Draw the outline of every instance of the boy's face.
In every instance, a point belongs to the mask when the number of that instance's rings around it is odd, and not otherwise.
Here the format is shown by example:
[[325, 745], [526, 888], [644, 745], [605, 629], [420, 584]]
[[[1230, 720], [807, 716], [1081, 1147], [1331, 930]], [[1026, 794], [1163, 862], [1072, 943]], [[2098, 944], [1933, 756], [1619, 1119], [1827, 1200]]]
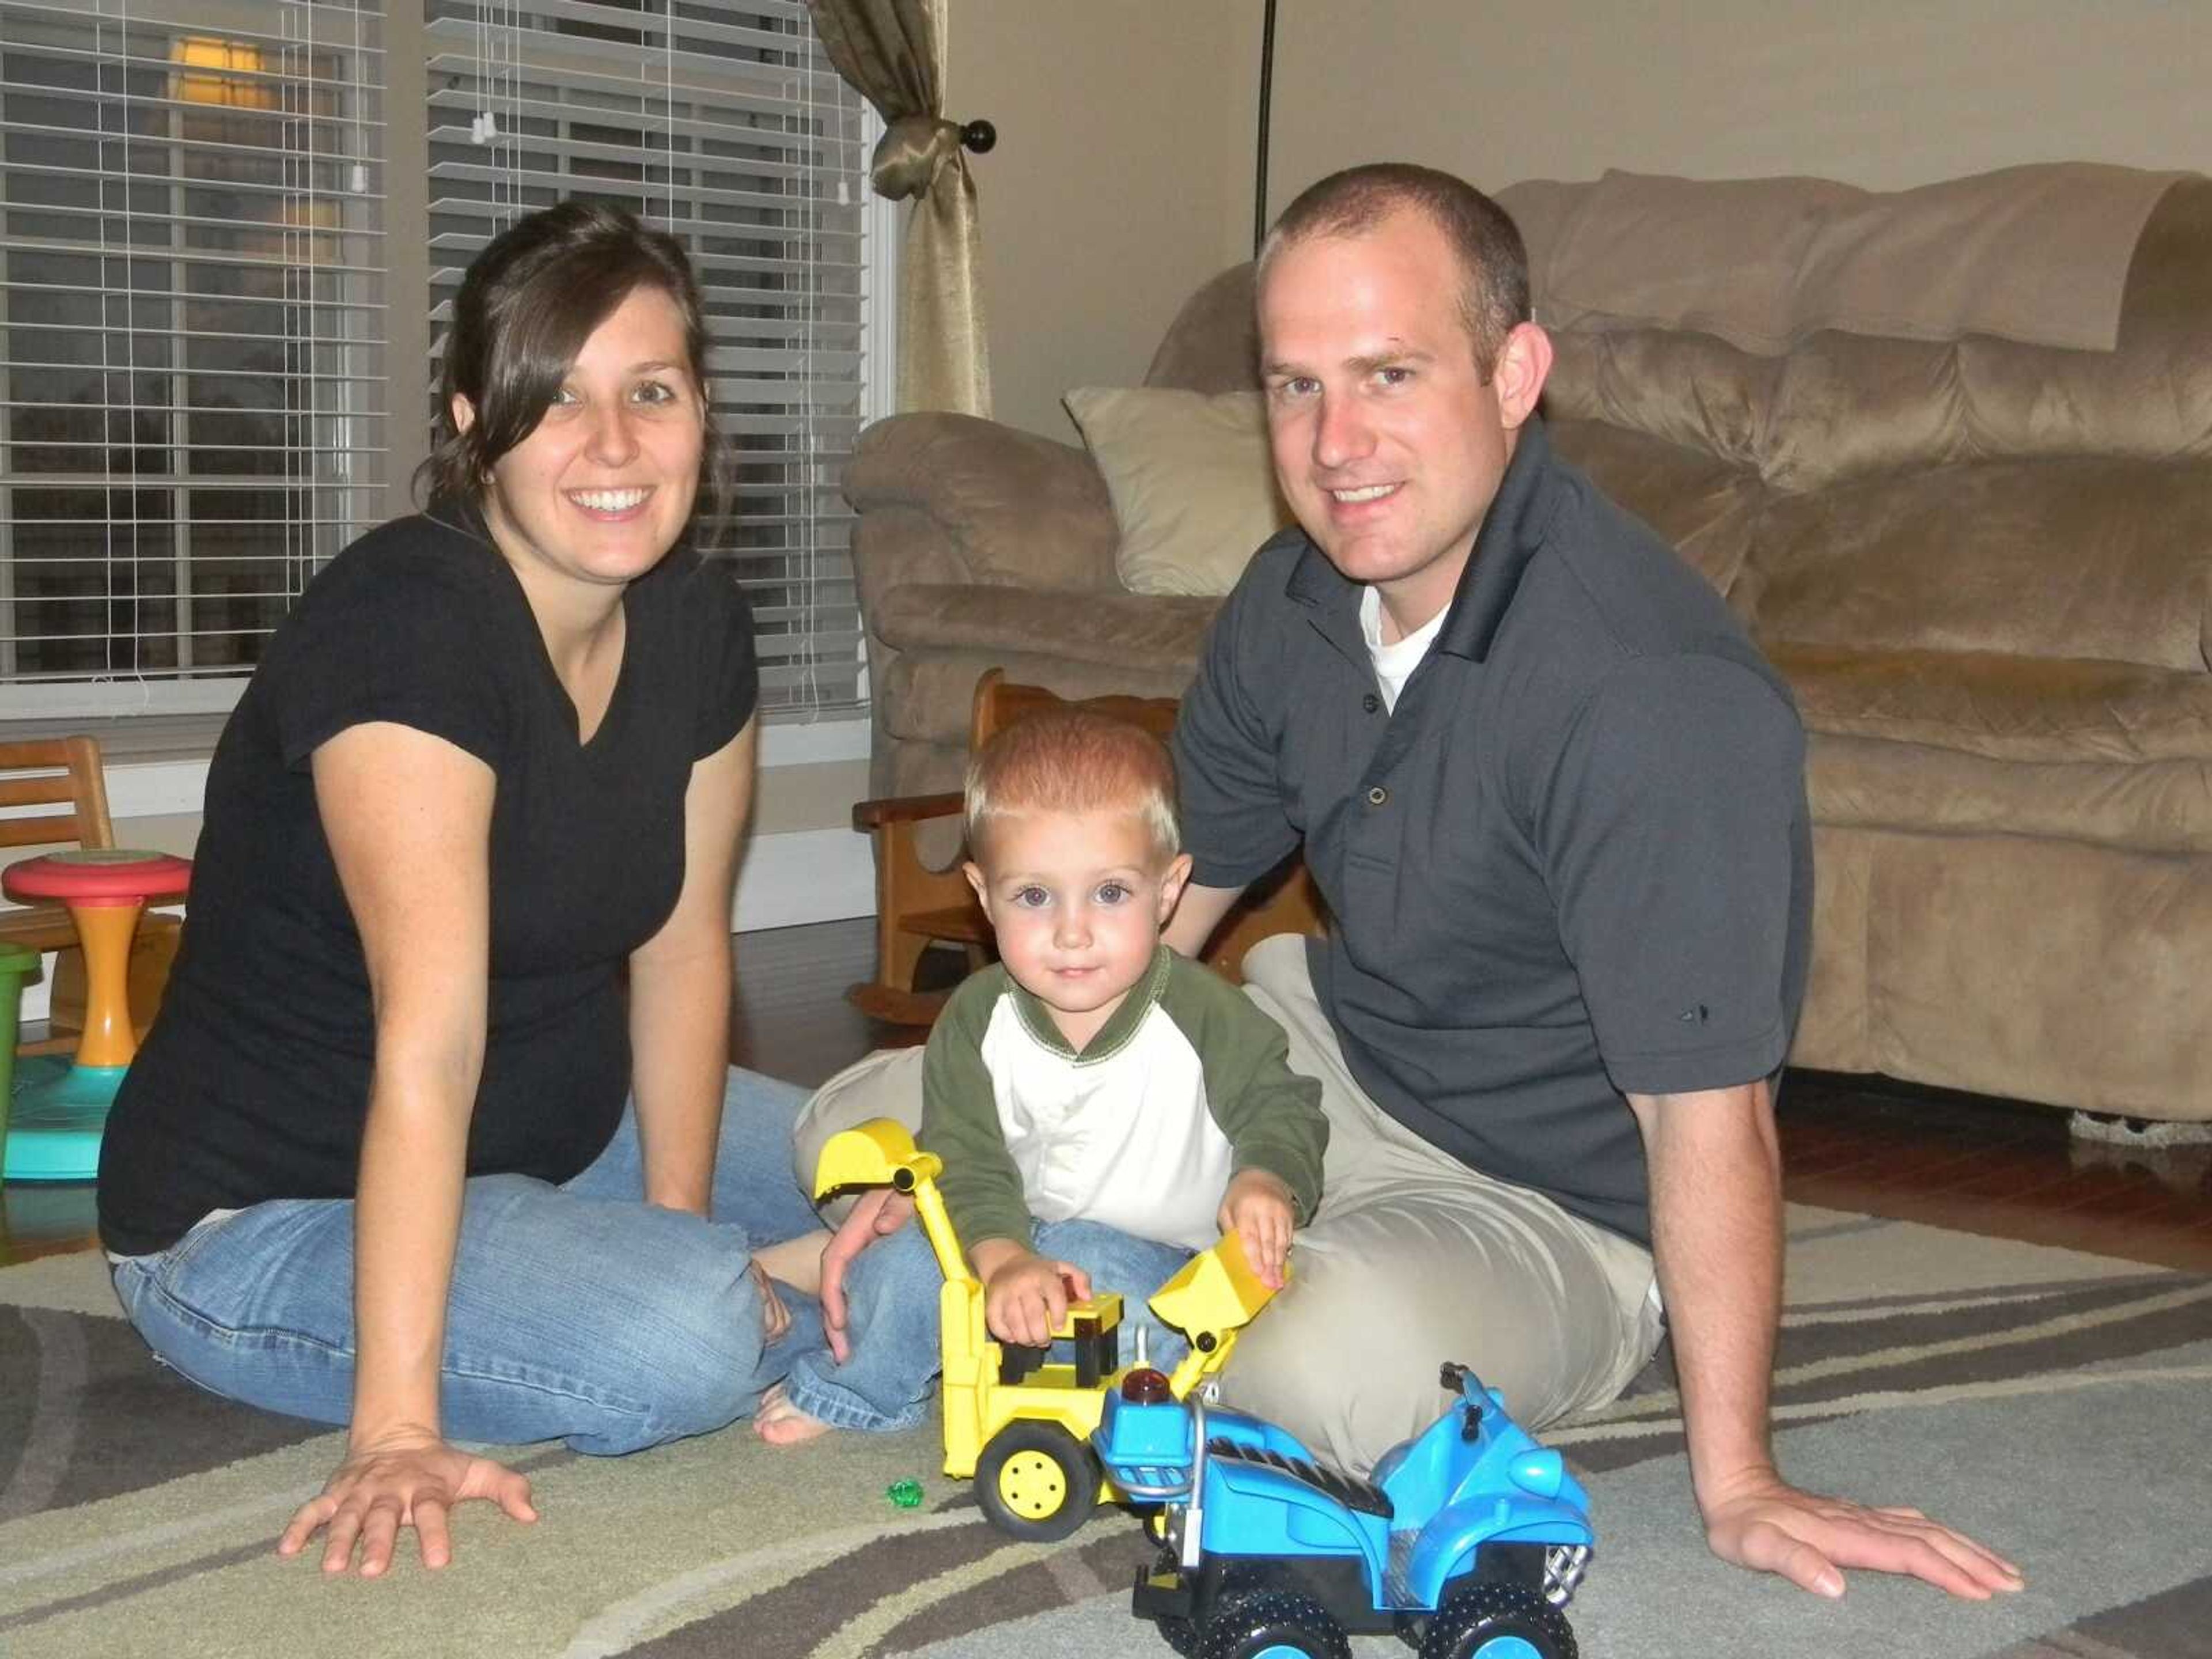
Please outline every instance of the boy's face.
[[994, 927], [1000, 958], [1015, 981], [1048, 1006], [1063, 1036], [1079, 1051], [1103, 1025], [1146, 970], [1191, 868], [1188, 854], [1163, 861], [1143, 818], [1137, 813], [1083, 814], [1025, 812], [996, 817], [984, 833], [983, 863], [963, 866]]

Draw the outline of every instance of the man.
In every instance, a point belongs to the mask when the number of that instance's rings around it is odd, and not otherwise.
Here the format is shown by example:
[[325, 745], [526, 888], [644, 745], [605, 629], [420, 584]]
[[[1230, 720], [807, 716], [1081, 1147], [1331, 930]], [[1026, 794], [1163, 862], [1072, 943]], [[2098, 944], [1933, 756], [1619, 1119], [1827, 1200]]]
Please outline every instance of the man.
[[1672, 1327], [1696, 1499], [1717, 1553], [1836, 1596], [1846, 1566], [1912, 1572], [1964, 1597], [2020, 1587], [2011, 1565], [1919, 1514], [1813, 1497], [1783, 1482], [1770, 1455], [1766, 1410], [1781, 1289], [1781, 1206], [1772, 1092], [1802, 998], [1812, 890], [1801, 731], [1789, 694], [1712, 592], [1660, 541], [1552, 454], [1534, 411], [1553, 353], [1529, 313], [1525, 255], [1511, 222], [1482, 194], [1445, 173], [1385, 164], [1324, 179], [1285, 210], [1262, 252], [1257, 284], [1263, 370], [1275, 467], [1299, 525], [1262, 548], [1214, 623], [1176, 732], [1186, 837], [1197, 865], [1167, 939], [1194, 951], [1246, 885], [1300, 846], [1334, 919], [1327, 940], [1267, 940], [1245, 963], [1249, 994], [1290, 1030], [1293, 1067], [1321, 1077], [1333, 1127], [1322, 1214], [1299, 1240], [1292, 1291], [1243, 1337], [1229, 1396], [1359, 1468], [1434, 1414], [1436, 1364], [1464, 1359], [1537, 1423], [1612, 1399]]

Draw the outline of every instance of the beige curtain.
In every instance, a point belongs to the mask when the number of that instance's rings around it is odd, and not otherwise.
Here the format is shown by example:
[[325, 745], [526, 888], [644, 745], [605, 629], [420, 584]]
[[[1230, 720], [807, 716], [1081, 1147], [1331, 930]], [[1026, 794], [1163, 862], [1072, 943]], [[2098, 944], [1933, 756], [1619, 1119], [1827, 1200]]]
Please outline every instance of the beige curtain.
[[975, 190], [962, 146], [962, 126], [944, 118], [942, 89], [945, 52], [947, 0], [808, 0], [817, 33], [839, 74], [874, 105], [888, 127], [872, 159], [872, 186], [888, 199], [914, 198], [900, 270], [897, 406], [902, 410], [941, 410], [988, 416], [991, 411], [988, 349], [981, 297], [979, 229]]

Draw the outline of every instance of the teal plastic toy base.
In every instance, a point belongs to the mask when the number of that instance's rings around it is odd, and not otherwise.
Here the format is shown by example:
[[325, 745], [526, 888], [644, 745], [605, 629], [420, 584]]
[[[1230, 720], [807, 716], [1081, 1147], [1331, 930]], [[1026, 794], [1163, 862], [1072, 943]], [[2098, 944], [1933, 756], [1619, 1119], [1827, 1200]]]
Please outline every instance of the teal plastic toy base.
[[4, 1179], [13, 1182], [89, 1182], [96, 1178], [100, 1142], [108, 1109], [128, 1066], [85, 1067], [58, 1055], [17, 1060], [5, 1141]]

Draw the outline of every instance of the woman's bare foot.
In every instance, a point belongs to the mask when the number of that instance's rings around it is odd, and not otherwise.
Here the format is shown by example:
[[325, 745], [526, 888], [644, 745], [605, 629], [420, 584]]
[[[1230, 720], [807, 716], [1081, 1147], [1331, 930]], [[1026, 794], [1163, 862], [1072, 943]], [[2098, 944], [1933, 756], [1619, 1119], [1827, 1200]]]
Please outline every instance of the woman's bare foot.
[[811, 1417], [791, 1402], [782, 1383], [773, 1384], [764, 1394], [752, 1421], [755, 1433], [768, 1443], [784, 1445], [801, 1443], [832, 1431], [832, 1425]]

